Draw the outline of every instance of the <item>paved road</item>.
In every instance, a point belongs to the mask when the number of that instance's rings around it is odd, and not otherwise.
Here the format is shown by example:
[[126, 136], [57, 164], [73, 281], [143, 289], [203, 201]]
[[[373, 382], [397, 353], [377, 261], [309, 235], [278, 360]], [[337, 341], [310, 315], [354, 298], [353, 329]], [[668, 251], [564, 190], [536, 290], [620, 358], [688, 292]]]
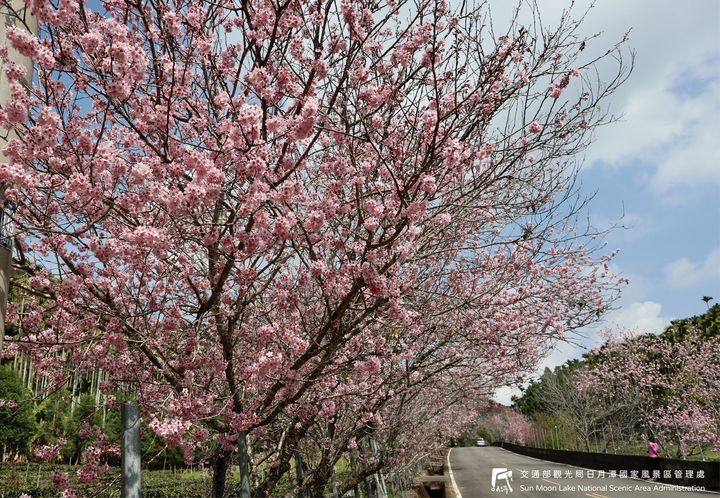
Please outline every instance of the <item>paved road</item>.
[[[479, 498], [505, 496], [511, 497], [572, 498], [630, 498], [634, 497], [679, 498], [717, 498], [719, 494], [684, 490], [675, 486], [627, 478], [599, 478], [595, 470], [591, 476], [586, 469], [541, 460], [521, 455], [496, 447], [482, 447], [478, 448], [452, 448], [449, 458], [452, 474], [462, 498]], [[493, 490], [491, 480], [493, 468], [504, 468], [512, 472], [511, 479], [502, 479], [502, 472], [497, 479]]]

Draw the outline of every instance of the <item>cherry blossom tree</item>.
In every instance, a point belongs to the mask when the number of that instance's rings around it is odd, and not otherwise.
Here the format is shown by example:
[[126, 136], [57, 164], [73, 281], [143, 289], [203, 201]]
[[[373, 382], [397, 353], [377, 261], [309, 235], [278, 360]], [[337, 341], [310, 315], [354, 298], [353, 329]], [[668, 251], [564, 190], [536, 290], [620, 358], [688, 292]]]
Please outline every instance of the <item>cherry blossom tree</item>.
[[[465, 2], [451, 9], [445, 1], [151, 0], [25, 1], [39, 25], [37, 37], [24, 28], [21, 14], [6, 33], [11, 47], [35, 61], [36, 77], [28, 83], [25, 70], [0, 53], [13, 97], [0, 111], [0, 125], [17, 133], [7, 144], [0, 179], [17, 205], [17, 265], [30, 275], [28, 286], [15, 290], [25, 301], [22, 311], [11, 304], [11, 318], [24, 332], [7, 340], [30, 357], [51, 390], [63, 385], [71, 371], [100, 368], [108, 375], [100, 388], [112, 400], [124, 392], [138, 398], [151, 429], [185, 451], [188, 461], [205, 450], [214, 456], [214, 496], [222, 496], [231, 455], [239, 448], [245, 495], [249, 494], [248, 458], [265, 457], [269, 470], [253, 484], [256, 497], [270, 494], [298, 448], [314, 451], [306, 486], [319, 491], [336, 461], [364, 437], [380, 445], [376, 466], [411, 458], [418, 445], [409, 435], [437, 424], [436, 442], [455, 430], [448, 413], [464, 421], [475, 401], [461, 392], [487, 393], [532, 369], [551, 341], [600, 318], [621, 283], [609, 273], [601, 239], [583, 220], [587, 205], [576, 184], [582, 154], [596, 128], [612, 121], [603, 104], [629, 73], [620, 45], [600, 51], [579, 34], [580, 21], [567, 12], [552, 27], [540, 22], [537, 6], [498, 32], [484, 4]], [[612, 78], [598, 79], [593, 69], [604, 59], [617, 63]]]
[[677, 341], [668, 333], [659, 336], [647, 335], [619, 341], [608, 342], [599, 350], [596, 364], [578, 380], [583, 389], [612, 398], [618, 393], [631, 393], [638, 401], [636, 422], [667, 446], [671, 442], [677, 444], [677, 456], [684, 458], [697, 449], [701, 454], [704, 448], [720, 448], [720, 376], [716, 369], [708, 367], [720, 362], [720, 341], [716, 335], [707, 335], [697, 328], [691, 328]]
[[529, 443], [532, 439], [533, 435], [533, 429], [532, 424], [528, 417], [512, 408], [501, 405], [493, 407], [485, 412], [480, 418], [480, 424], [484, 430], [488, 432], [495, 441], [500, 441], [524, 445]]

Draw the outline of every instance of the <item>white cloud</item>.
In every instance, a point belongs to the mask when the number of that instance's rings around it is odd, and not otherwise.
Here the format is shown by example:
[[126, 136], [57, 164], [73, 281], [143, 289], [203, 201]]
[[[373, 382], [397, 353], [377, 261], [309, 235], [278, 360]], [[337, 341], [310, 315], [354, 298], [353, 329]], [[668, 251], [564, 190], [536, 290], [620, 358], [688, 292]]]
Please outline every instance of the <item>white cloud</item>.
[[[678, 112], [682, 119], [683, 130], [669, 146], [666, 153], [657, 158], [657, 169], [651, 183], [655, 190], [662, 193], [670, 191], [674, 186], [691, 187], [707, 185], [720, 186], [720, 150], [717, 146], [716, 116], [720, 113], [720, 80], [716, 80], [707, 91], [696, 97], [690, 105], [684, 106], [680, 101], [677, 111], [684, 110], [685, 116]], [[693, 109], [696, 105], [705, 107], [703, 111], [697, 111]]]
[[720, 187], [720, 152], [716, 144], [716, 117], [720, 111], [720, 66], [717, 62], [720, 51], [717, 41], [717, 17], [720, 12], [720, 3], [697, 1], [691, 10], [673, 2], [662, 5], [643, 2], [623, 2], [627, 6], [600, 4], [604, 14], [612, 12], [634, 26], [629, 44], [638, 51], [634, 74], [616, 96], [613, 111], [624, 116], [622, 121], [599, 131], [597, 143], [589, 150], [589, 162], [600, 161], [613, 166], [641, 166], [648, 169], [648, 183], [655, 193], [670, 199], [696, 194], [703, 189]]
[[607, 320], [610, 327], [622, 330], [628, 330], [637, 333], [659, 333], [670, 324], [671, 317], [662, 316], [662, 305], [653, 301], [645, 301], [641, 302], [633, 302], [612, 313]]
[[720, 247], [709, 253], [703, 262], [693, 262], [685, 258], [678, 259], [668, 264], [665, 269], [666, 281], [668, 286], [675, 288], [685, 288], [714, 281], [714, 285], [717, 287], [720, 280]]
[[518, 388], [514, 387], [510, 387], [504, 386], [496, 390], [493, 398], [499, 403], [506, 405], [510, 405], [512, 403], [511, 396], [520, 396], [521, 392]]
[[[641, 162], [644, 166], [653, 168], [650, 175], [649, 184], [656, 193], [665, 194], [680, 189], [684, 190], [710, 186], [720, 187], [720, 150], [716, 145], [717, 132], [715, 118], [720, 112], [720, 69], [712, 82], [699, 88], [697, 93], [689, 97], [672, 90], [670, 80], [647, 84], [647, 88], [631, 96], [629, 102], [623, 107], [624, 121], [603, 132], [600, 143], [595, 144], [593, 160], [600, 160], [615, 166]], [[678, 66], [678, 72], [684, 71]]]

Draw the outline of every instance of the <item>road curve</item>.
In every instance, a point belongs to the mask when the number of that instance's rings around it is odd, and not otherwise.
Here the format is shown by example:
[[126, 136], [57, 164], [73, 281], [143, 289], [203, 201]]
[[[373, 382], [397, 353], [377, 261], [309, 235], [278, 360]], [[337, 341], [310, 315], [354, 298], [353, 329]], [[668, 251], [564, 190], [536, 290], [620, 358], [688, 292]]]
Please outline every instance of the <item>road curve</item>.
[[[581, 468], [537, 459], [518, 454], [496, 447], [473, 447], [469, 448], [453, 448], [449, 455], [450, 469], [461, 498], [509, 497], [574, 498], [629, 498], [633, 497], [680, 498], [702, 497], [711, 498], [720, 496], [719, 494], [688, 490], [676, 486], [629, 478], [600, 478], [597, 471], [590, 471]], [[491, 486], [493, 469], [497, 469], [495, 486]], [[506, 475], [502, 469], [507, 469], [512, 475]]]

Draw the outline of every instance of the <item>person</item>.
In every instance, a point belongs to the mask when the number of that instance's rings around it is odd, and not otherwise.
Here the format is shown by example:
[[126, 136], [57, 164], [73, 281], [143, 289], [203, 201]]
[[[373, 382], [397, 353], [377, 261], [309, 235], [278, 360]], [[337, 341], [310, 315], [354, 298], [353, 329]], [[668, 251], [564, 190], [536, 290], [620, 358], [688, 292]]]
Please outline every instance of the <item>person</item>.
[[660, 446], [651, 434], [648, 438], [648, 446], [649, 466], [649, 470], [651, 479], [656, 479], [653, 475], [655, 470], [660, 471], [659, 458], [658, 460]]

